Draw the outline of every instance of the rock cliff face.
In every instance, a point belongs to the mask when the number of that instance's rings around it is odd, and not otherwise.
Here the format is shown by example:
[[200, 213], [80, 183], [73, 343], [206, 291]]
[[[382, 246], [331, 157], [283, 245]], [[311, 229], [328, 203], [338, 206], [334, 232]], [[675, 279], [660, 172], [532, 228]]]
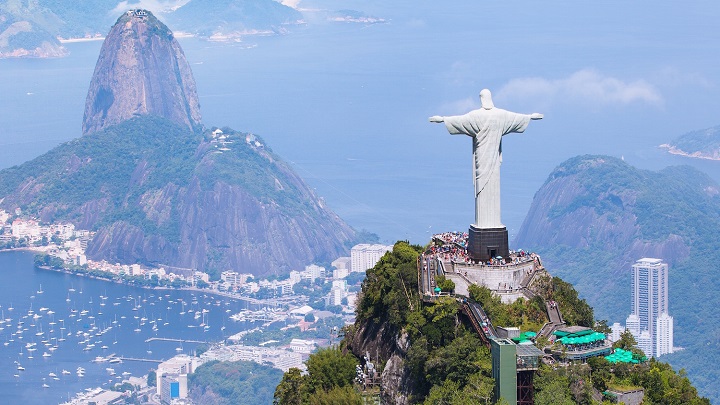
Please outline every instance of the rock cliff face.
[[233, 269], [262, 276], [285, 273], [312, 263], [325, 263], [348, 254], [348, 246], [354, 242], [355, 231], [329, 210], [293, 170], [258, 137], [229, 129], [199, 130], [200, 114], [192, 74], [179, 46], [168, 29], [148, 13], [130, 12], [120, 17], [104, 43], [88, 94], [83, 132], [90, 135], [68, 142], [25, 164], [0, 171], [0, 207], [14, 213], [17, 208], [46, 222], [71, 221], [79, 228], [98, 231], [87, 247], [88, 258], [128, 264], [139, 263], [197, 269], [216, 277], [224, 270]]
[[191, 70], [183, 52], [170, 30], [149, 12], [142, 10], [134, 10], [123, 14], [111, 29], [102, 46], [87, 96], [82, 129], [84, 135], [104, 129], [136, 116], [153, 115], [162, 117], [191, 129], [199, 129], [201, 117], [196, 87]]
[[13, 212], [17, 208], [46, 222], [70, 220], [79, 228], [98, 231], [87, 247], [88, 258], [129, 264], [140, 263], [198, 269], [216, 275], [228, 268], [261, 276], [284, 273], [311, 263], [328, 262], [348, 253], [347, 245], [354, 241], [355, 232], [328, 208], [295, 173], [257, 137], [226, 129], [221, 141], [208, 130], [201, 136], [158, 117], [139, 117], [94, 134], [71, 141], [23, 165], [0, 171], [0, 207]]
[[381, 391], [383, 398], [383, 403], [405, 405], [412, 403], [413, 394], [416, 394], [417, 389], [413, 384], [413, 380], [408, 367], [404, 366], [410, 344], [406, 333], [397, 331], [384, 320], [379, 322], [371, 321], [356, 323], [357, 328], [347, 341], [348, 347], [357, 358], [363, 358], [368, 352], [374, 358], [387, 359], [381, 377]]

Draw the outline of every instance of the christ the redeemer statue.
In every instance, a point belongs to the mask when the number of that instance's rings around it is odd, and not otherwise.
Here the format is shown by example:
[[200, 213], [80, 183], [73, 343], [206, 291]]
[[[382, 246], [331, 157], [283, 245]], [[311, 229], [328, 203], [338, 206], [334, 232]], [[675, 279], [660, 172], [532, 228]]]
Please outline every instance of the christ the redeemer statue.
[[[468, 113], [464, 115], [443, 117], [437, 116], [430, 117], [430, 122], [440, 123], [444, 122], [450, 134], [463, 134], [473, 137], [473, 160], [475, 195], [475, 222], [471, 228], [478, 230], [503, 229], [507, 236], [507, 231], [501, 221], [500, 192], [500, 167], [502, 160], [502, 136], [511, 133], [523, 133], [531, 120], [543, 119], [543, 115], [538, 113], [528, 114], [519, 114], [494, 107], [489, 89], [483, 89], [480, 94], [482, 108]], [[494, 253], [505, 252], [506, 247]]]

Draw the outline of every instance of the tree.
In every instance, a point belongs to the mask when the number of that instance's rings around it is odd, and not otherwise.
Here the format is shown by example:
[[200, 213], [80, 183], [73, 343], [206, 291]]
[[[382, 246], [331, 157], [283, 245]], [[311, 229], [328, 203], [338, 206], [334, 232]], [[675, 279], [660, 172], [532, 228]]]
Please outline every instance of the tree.
[[486, 376], [481, 373], [477, 373], [470, 376], [464, 389], [463, 390], [463, 397], [467, 399], [471, 403], [476, 404], [491, 405], [494, 391], [494, 380], [490, 377]]
[[625, 350], [631, 350], [637, 347], [637, 343], [632, 333], [628, 330], [626, 330], [620, 334], [620, 339], [613, 343], [613, 348], [619, 348]]
[[608, 335], [612, 333], [612, 329], [608, 326], [608, 321], [606, 320], [598, 320], [595, 324], [594, 328], [593, 329], [597, 331], [605, 334]]
[[439, 275], [436, 278], [436, 283], [438, 287], [443, 291], [441, 292], [447, 292], [451, 293], [454, 291], [455, 287], [455, 283], [451, 280], [447, 279], [445, 276]]
[[275, 390], [273, 403], [277, 405], [299, 405], [302, 403], [303, 395], [306, 390], [305, 384], [305, 380], [301, 374], [300, 370], [296, 368], [291, 368], [284, 374], [280, 383]]
[[593, 357], [588, 359], [587, 363], [591, 368], [591, 377], [593, 385], [597, 390], [602, 392], [606, 390], [608, 385], [612, 379], [612, 366], [610, 362], [603, 357]]
[[461, 388], [465, 386], [471, 376], [479, 371], [490, 377], [492, 367], [489, 352], [489, 350], [472, 334], [467, 332], [453, 340], [448, 345], [434, 351], [428, 359], [425, 365], [425, 371], [428, 381], [436, 385], [443, 384], [443, 381], [448, 380], [458, 383]]
[[310, 396], [307, 402], [310, 405], [361, 405], [363, 402], [362, 398], [358, 392], [351, 386], [347, 386], [343, 387], [336, 387], [329, 391], [317, 391]]
[[540, 391], [535, 393], [535, 405], [575, 405], [575, 401], [573, 401], [567, 378], [557, 378], [554, 379]]
[[335, 387], [343, 387], [352, 384], [355, 374], [357, 361], [353, 355], [348, 353], [343, 353], [338, 347], [329, 347], [331, 348], [321, 349], [310, 356], [306, 363], [308, 370], [311, 385], [317, 390], [320, 389], [327, 391], [331, 390]]
[[155, 387], [157, 384], [157, 376], [155, 371], [153, 370], [152, 370], [148, 373], [147, 378], [147, 385], [150, 387]]
[[459, 384], [447, 378], [441, 385], [434, 385], [430, 391], [424, 402], [424, 405], [449, 405], [454, 403], [456, 399], [460, 394], [460, 388]]

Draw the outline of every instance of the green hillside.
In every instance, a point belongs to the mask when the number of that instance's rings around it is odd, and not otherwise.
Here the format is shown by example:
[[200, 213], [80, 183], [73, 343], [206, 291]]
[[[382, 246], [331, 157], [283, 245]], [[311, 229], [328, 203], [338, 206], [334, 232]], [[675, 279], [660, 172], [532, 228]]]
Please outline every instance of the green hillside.
[[707, 364], [720, 359], [720, 345], [715, 337], [720, 333], [720, 313], [716, 308], [719, 301], [715, 293], [720, 287], [720, 239], [715, 235], [720, 227], [720, 187], [706, 175], [690, 167], [670, 167], [658, 172], [637, 169], [619, 159], [606, 156], [580, 156], [568, 160], [553, 171], [537, 194], [515, 244], [538, 251], [555, 274], [573, 283], [581, 294], [594, 306], [599, 317], [623, 323], [630, 311], [630, 273], [632, 263], [643, 257], [660, 257], [670, 264], [669, 290], [670, 313], [675, 323], [675, 346], [685, 347], [685, 351], [661, 358], [679, 368], [684, 368], [701, 393], [716, 401], [720, 401], [720, 391], [713, 382], [720, 379], [720, 370]]
[[[459, 302], [451, 297], [443, 297], [432, 304], [422, 302], [417, 292], [417, 258], [422, 249], [400, 241], [368, 273], [362, 287], [362, 297], [357, 308], [355, 324], [348, 328], [339, 348], [323, 350], [311, 356], [307, 363], [309, 373], [303, 376], [296, 368], [285, 373], [275, 392], [276, 404], [328, 404], [332, 403], [361, 404], [360, 391], [368, 395], [373, 392], [388, 403], [458, 404], [491, 404], [494, 383], [490, 353], [461, 315]], [[568, 367], [542, 365], [535, 381], [535, 405], [591, 404], [594, 393], [610, 386], [634, 386], [646, 389], [645, 404], [709, 404], [706, 399], [698, 397], [697, 392], [682, 373], [678, 374], [667, 364], [653, 361], [643, 364], [612, 366], [601, 357], [587, 364], [575, 364]], [[494, 323], [501, 322], [505, 325], [537, 325], [545, 315], [536, 302], [520, 300], [510, 305], [503, 304], [485, 288], [471, 287], [471, 298], [481, 303]], [[556, 277], [551, 280], [553, 296], [564, 310], [564, 317], [585, 323], [593, 318], [593, 310], [578, 295], [571, 285]], [[354, 366], [368, 352], [382, 372], [382, 394], [372, 390], [364, 390], [356, 383], [352, 391]]]

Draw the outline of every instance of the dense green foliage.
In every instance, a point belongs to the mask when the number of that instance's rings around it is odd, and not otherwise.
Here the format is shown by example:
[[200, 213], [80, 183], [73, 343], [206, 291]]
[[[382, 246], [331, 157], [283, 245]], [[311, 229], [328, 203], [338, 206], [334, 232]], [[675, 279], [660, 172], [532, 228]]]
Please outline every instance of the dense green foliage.
[[[407, 353], [406, 366], [410, 371], [415, 387], [414, 402], [426, 399], [431, 403], [445, 403], [462, 398], [487, 398], [487, 389], [493, 385], [489, 352], [475, 335], [459, 319], [460, 304], [453, 297], [442, 297], [433, 304], [424, 305], [418, 296], [417, 275], [417, 258], [422, 248], [398, 241], [392, 252], [388, 252], [374, 268], [368, 270], [362, 286], [362, 298], [358, 306], [356, 326], [361, 322], [384, 322], [397, 329], [406, 331], [411, 344]], [[444, 289], [454, 289], [453, 285], [447, 284]]]
[[[159, 234], [171, 240], [179, 239], [179, 226], [175, 217], [161, 224], [148, 219], [139, 202], [142, 195], [151, 190], [157, 190], [169, 184], [182, 185], [189, 181], [195, 168], [195, 154], [202, 140], [202, 136], [190, 132], [166, 120], [155, 117], [140, 117], [122, 123], [106, 130], [68, 142], [29, 162], [3, 170], [0, 174], [0, 195], [8, 195], [14, 191], [25, 181], [32, 179], [43, 185], [26, 206], [22, 207], [24, 212], [35, 216], [46, 206], [57, 206], [56, 215], [48, 220], [79, 220], [79, 208], [88, 201], [106, 200], [109, 207], [96, 226], [106, 225], [118, 221], [126, 221], [141, 228], [146, 232]], [[135, 172], [145, 164], [145, 179], [138, 179], [144, 174]]]
[[351, 353], [344, 353], [339, 347], [331, 347], [318, 351], [310, 356], [306, 363], [309, 374], [302, 376], [299, 369], [293, 368], [284, 374], [281, 382], [277, 385], [274, 395], [274, 402], [281, 405], [304, 404], [362, 404], [360, 395], [352, 387], [357, 360]]
[[37, 267], [48, 267], [54, 269], [65, 269], [65, 264], [63, 260], [57, 257], [46, 254], [36, 254], [34, 257], [34, 265]]
[[[69, 221], [94, 230], [120, 224], [138, 229], [146, 236], [159, 237], [158, 245], [163, 246], [166, 241], [171, 246], [180, 243], [183, 234], [181, 230], [181, 213], [191, 209], [182, 204], [193, 200], [185, 198], [193, 193], [216, 192], [222, 187], [233, 186], [249, 194], [248, 200], [272, 206], [283, 216], [311, 218], [321, 222], [327, 221], [311, 193], [299, 177], [268, 148], [246, 142], [246, 135], [226, 128], [225, 135], [232, 148], [220, 148], [208, 130], [205, 134], [194, 133], [159, 117], [141, 116], [96, 133], [70, 141], [31, 161], [0, 171], [0, 195], [6, 196], [4, 209], [14, 209], [17, 204], [25, 214], [40, 217], [46, 222]], [[205, 269], [215, 280], [226, 265], [227, 245], [208, 251]], [[196, 208], [192, 215], [199, 215]]]
[[[417, 260], [420, 249], [398, 241], [392, 252], [388, 252], [373, 269], [368, 270], [358, 308], [356, 323], [340, 346], [353, 342], [354, 334], [370, 325], [379, 323], [394, 330], [398, 334], [406, 334], [409, 344], [404, 359], [404, 365], [410, 380], [403, 382], [412, 386], [411, 402], [415, 403], [464, 405], [492, 403], [494, 384], [490, 351], [463, 321], [460, 302], [452, 296], [442, 296], [429, 303], [420, 301], [417, 290]], [[609, 387], [637, 386], [656, 391], [645, 400], [649, 403], [688, 404], [707, 404], [707, 400], [700, 398], [683, 373], [677, 374], [666, 364], [653, 361], [642, 365], [610, 364], [604, 357], [590, 360], [590, 366], [582, 363], [556, 367], [542, 366], [535, 381], [537, 404], [590, 404], [593, 397]], [[564, 318], [573, 324], [595, 326], [592, 308], [578, 296], [572, 285], [556, 277], [543, 276], [538, 287], [540, 295], [530, 301], [519, 300], [512, 304], [504, 304], [485, 287], [470, 286], [470, 297], [481, 304], [495, 325], [519, 326], [525, 330], [538, 330], [546, 318], [543, 298], [555, 300], [560, 306]], [[302, 376], [297, 369], [287, 372], [275, 392], [276, 404], [340, 403], [357, 403], [357, 397], [348, 386], [352, 380], [351, 361], [343, 362], [339, 349], [329, 349], [335, 351], [316, 354], [308, 362], [309, 376]], [[618, 344], [631, 350], [637, 350], [631, 336], [625, 336]], [[603, 320], [595, 327], [604, 330], [608, 327]]]
[[330, 347], [332, 348], [322, 349], [313, 354], [306, 362], [310, 379], [310, 384], [317, 390], [323, 390], [328, 391], [335, 387], [343, 387], [351, 384], [355, 375], [355, 366], [358, 362], [351, 354], [343, 353], [338, 347]]
[[282, 375], [281, 371], [271, 367], [243, 361], [235, 362], [225, 362], [211, 361], [197, 368], [188, 378], [189, 395], [199, 403], [208, 403], [202, 400], [203, 396], [220, 398], [215, 404], [237, 404], [239, 398], [252, 398], [255, 404], [273, 404], [273, 388], [281, 381]]
[[156, 371], [152, 370], [148, 373], [147, 378], [147, 385], [150, 387], [155, 387], [157, 384], [157, 376]]
[[486, 286], [472, 285], [469, 288], [470, 297], [481, 305], [494, 324], [500, 326], [516, 326], [525, 331], [531, 331], [538, 332], [547, 319], [545, 312], [545, 305], [541, 298], [537, 296], [532, 300], [526, 300], [521, 298], [511, 304], [503, 304], [499, 296], [494, 295]]
[[412, 246], [403, 242], [397, 242], [391, 252], [386, 253], [374, 267], [366, 272], [366, 277], [362, 287], [362, 298], [357, 307], [357, 320], [386, 320], [391, 325], [399, 329], [405, 325], [407, 317], [411, 309], [419, 306], [417, 271], [417, 259], [422, 249], [418, 246]]
[[[670, 262], [669, 283], [670, 314], [675, 318], [675, 345], [685, 347], [684, 351], [662, 357], [677, 368], [684, 368], [700, 392], [715, 401], [720, 401], [720, 390], [715, 382], [720, 380], [720, 369], [706, 365], [720, 363], [720, 342], [714, 338], [720, 331], [720, 313], [717, 309], [715, 292], [720, 290], [720, 240], [716, 234], [720, 226], [720, 187], [706, 175], [690, 167], [672, 167], [656, 172], [636, 169], [619, 159], [605, 156], [579, 156], [563, 163], [549, 177], [548, 182], [564, 176], [572, 176], [579, 186], [578, 197], [569, 204], [552, 208], [552, 214], [556, 220], [563, 216], [571, 217], [580, 208], [591, 208], [599, 215], [607, 215], [609, 220], [622, 217], [636, 218], [633, 239], [636, 243], [664, 241], [673, 235], [689, 249], [686, 256], [681, 248], [671, 245], [663, 251], [668, 257], [660, 257]], [[541, 254], [546, 266], [556, 275], [575, 285], [582, 296], [594, 306], [599, 317], [622, 322], [630, 311], [630, 265], [640, 257], [627, 254], [638, 246], [613, 240], [589, 237], [577, 246], [557, 245], [527, 246]]]
[[[684, 372], [677, 373], [667, 364], [652, 360], [644, 364], [631, 365], [622, 363], [612, 364], [602, 357], [590, 358], [587, 364], [577, 364], [566, 367], [551, 367], [544, 364], [537, 373], [534, 383], [536, 390], [535, 401], [536, 405], [577, 404], [592, 404], [593, 389], [601, 393], [610, 390], [630, 390], [640, 388], [644, 389], [645, 395], [643, 404], [701, 405], [710, 403], [708, 399], [699, 397], [696, 390], [690, 383]], [[605, 397], [609, 404], [611, 396]]]
[[439, 275], [436, 278], [436, 284], [441, 290], [441, 292], [446, 292], [450, 293], [454, 292], [455, 287], [455, 283], [451, 280], [446, 278], [445, 276]]
[[552, 277], [552, 290], [548, 298], [558, 303], [560, 311], [565, 322], [570, 325], [577, 325], [589, 327], [594, 326], [595, 322], [593, 310], [587, 303], [585, 299], [580, 299], [573, 285], [564, 281], [558, 277]]
[[[59, 43], [57, 39], [47, 32], [41, 29], [37, 26], [33, 24], [31, 30], [19, 32], [13, 35], [7, 40], [7, 49], [23, 49], [32, 50], [41, 46], [45, 43], [53, 44], [59, 46]], [[0, 32], [2, 32], [2, 28], [0, 26]]]

